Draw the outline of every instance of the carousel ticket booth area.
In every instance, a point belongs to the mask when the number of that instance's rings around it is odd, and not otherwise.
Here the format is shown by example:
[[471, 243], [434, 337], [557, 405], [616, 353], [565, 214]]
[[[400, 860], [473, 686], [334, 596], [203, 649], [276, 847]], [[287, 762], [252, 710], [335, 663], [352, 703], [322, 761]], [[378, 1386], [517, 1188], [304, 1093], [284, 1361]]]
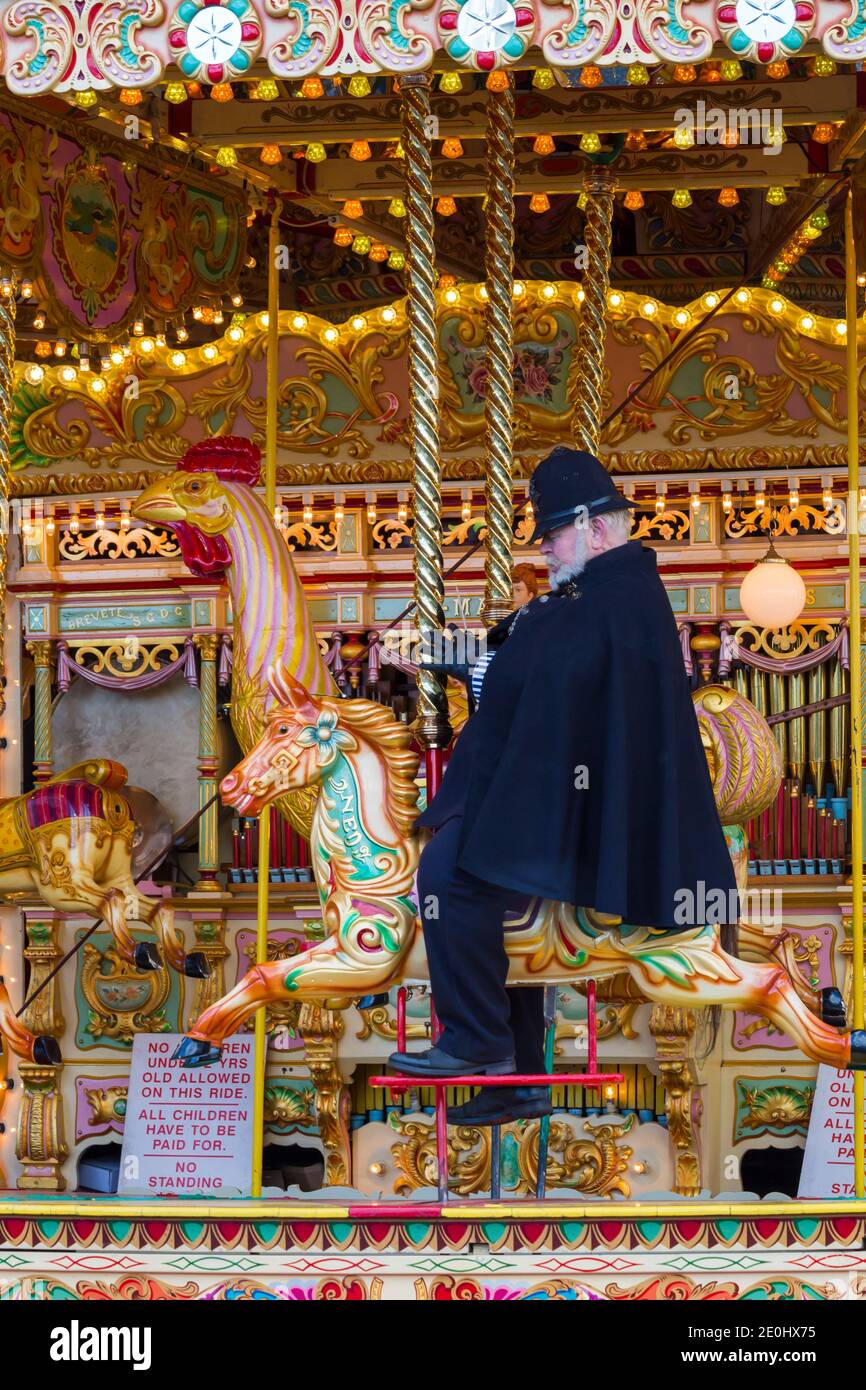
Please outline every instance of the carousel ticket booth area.
[[[134, 3], [74, 8], [0, 2], [0, 589], [2, 685], [0, 724], [0, 1298], [32, 1300], [851, 1300], [866, 1294], [863, 1077], [856, 1040], [864, 1026], [861, 550], [866, 532], [866, 475], [860, 452], [866, 324], [864, 24], [857, 4], [497, 0]], [[436, 790], [469, 711], [466, 687], [423, 658], [425, 649], [479, 651], [489, 627], [547, 585], [528, 489], [535, 466], [559, 443], [596, 453], [633, 507], [632, 536], [656, 550], [740, 894], [737, 941], [725, 940], [702, 903], [682, 936], [619, 929], [559, 903], [505, 932], [516, 978], [543, 985], [552, 1116], [491, 1127], [447, 1126], [445, 1109], [473, 1092], [465, 1075], [435, 1086], [396, 1080], [385, 1059], [438, 1036], [415, 900], [416, 816]]]

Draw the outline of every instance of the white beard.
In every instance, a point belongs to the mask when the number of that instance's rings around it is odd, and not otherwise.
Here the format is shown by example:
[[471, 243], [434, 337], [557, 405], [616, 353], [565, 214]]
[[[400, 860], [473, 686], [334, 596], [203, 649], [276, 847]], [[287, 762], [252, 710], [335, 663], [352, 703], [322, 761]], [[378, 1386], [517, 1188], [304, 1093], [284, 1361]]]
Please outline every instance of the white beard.
[[552, 591], [556, 591], [583, 573], [588, 562], [586, 535], [578, 530], [575, 560], [569, 565], [562, 565], [553, 572], [550, 568], [550, 560], [548, 559], [550, 586]]

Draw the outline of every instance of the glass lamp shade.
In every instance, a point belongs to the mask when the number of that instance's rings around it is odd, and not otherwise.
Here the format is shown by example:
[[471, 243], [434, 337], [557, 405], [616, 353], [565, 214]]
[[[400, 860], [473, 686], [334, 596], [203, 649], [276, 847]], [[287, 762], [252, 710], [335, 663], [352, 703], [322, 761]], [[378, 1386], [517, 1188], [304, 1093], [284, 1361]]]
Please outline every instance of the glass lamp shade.
[[771, 543], [767, 553], [746, 576], [740, 588], [740, 604], [749, 620], [760, 626], [775, 629], [786, 627], [800, 615], [805, 605], [806, 589], [802, 577], [784, 558], [777, 553]]

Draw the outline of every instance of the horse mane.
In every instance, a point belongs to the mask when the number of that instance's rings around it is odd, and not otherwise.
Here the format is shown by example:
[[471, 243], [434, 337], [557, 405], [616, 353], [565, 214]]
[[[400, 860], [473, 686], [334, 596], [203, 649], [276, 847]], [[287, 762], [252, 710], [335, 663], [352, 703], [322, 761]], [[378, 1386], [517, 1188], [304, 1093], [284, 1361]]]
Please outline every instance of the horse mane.
[[417, 752], [411, 748], [412, 734], [408, 727], [396, 719], [390, 709], [376, 702], [360, 698], [346, 699], [321, 699], [321, 705], [336, 714], [341, 724], [364, 737], [380, 750], [387, 764], [386, 795], [388, 812], [398, 829], [408, 835], [413, 829], [418, 812], [418, 789], [415, 782], [419, 759]]

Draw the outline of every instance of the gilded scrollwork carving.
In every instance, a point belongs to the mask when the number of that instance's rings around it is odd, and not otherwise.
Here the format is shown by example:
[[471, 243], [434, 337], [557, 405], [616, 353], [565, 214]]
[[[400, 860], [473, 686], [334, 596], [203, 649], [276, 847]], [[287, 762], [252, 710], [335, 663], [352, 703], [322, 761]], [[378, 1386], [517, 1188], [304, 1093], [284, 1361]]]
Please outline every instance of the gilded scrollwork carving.
[[112, 528], [84, 528], [75, 534], [65, 527], [59, 533], [58, 553], [61, 559], [72, 563], [96, 560], [133, 559], [149, 558], [174, 559], [180, 555], [180, 548], [173, 533], [163, 528], [136, 524], [128, 527]]
[[[749, 290], [749, 299], [692, 332], [706, 311], [700, 303], [680, 309], [660, 304], [644, 314], [645, 297], [623, 292], [606, 310], [608, 360], [636, 375], [658, 367], [658, 373], [605, 429], [601, 454], [614, 474], [756, 468], [755, 444], [725, 446], [738, 435], [761, 433], [761, 468], [844, 470], [842, 368], [830, 349], [839, 347], [832, 319], [813, 317], [808, 335], [800, 328], [800, 312], [763, 290]], [[266, 331], [256, 315], [248, 317], [240, 335], [186, 352], [181, 366], [161, 347], [134, 357], [138, 399], [127, 398], [124, 367], [101, 375], [102, 392], [94, 392], [85, 372], [66, 382], [59, 366], [49, 365], [36, 385], [19, 374], [15, 389], [10, 451], [13, 470], [56, 467], [64, 459], [79, 459], [97, 471], [123, 459], [170, 468], [195, 434], [245, 425], [258, 439], [264, 432], [265, 400], [253, 386], [253, 369], [265, 351]], [[291, 459], [278, 470], [279, 487], [410, 481], [404, 449], [408, 436], [406, 354], [408, 335], [405, 300], [337, 325], [283, 310], [280, 333], [295, 349], [278, 388], [278, 446]], [[513, 368], [515, 474], [526, 477], [549, 446], [570, 436], [581, 371], [576, 339], [581, 310], [576, 286], [523, 283], [513, 303], [514, 337]], [[443, 480], [483, 479], [482, 439], [487, 368], [483, 342], [484, 301], [476, 284], [438, 292], [435, 300]], [[95, 471], [91, 481], [73, 473], [62, 483], [13, 478], [12, 495], [87, 491], [124, 485], [125, 475]], [[748, 359], [748, 336], [766, 339], [775, 354], [775, 370], [758, 369]], [[675, 448], [630, 450], [625, 445], [650, 430], [664, 435]], [[815, 530], [816, 520], [807, 510], [781, 518], [786, 531]], [[12, 212], [33, 232], [39, 208], [12, 204]], [[165, 268], [151, 238], [152, 278]], [[653, 535], [670, 522], [652, 517], [646, 523]], [[612, 391], [609, 364], [601, 393], [607, 401]], [[841, 522], [836, 514], [823, 528], [834, 535]], [[700, 373], [701, 391], [685, 388]], [[786, 440], [766, 444], [782, 428]], [[389, 360], [400, 368], [384, 379]], [[141, 473], [127, 486], [141, 488]], [[732, 376], [742, 389], [730, 393]]]
[[[636, 1117], [632, 1115], [605, 1123], [583, 1122], [586, 1138], [575, 1131], [579, 1121], [572, 1116], [552, 1119], [549, 1130], [547, 1173], [547, 1188], [570, 1188], [590, 1196], [609, 1197], [615, 1192], [627, 1197], [632, 1193], [626, 1175], [633, 1148], [620, 1141], [632, 1130]], [[394, 1191], [404, 1197], [421, 1188], [437, 1185], [435, 1126], [431, 1120], [394, 1114], [389, 1123], [400, 1138], [390, 1148], [399, 1175], [394, 1183]], [[449, 1190], [456, 1195], [468, 1196], [489, 1190], [491, 1174], [490, 1129], [471, 1126], [448, 1126]], [[503, 1153], [514, 1151], [514, 1161], [503, 1175], [504, 1185], [519, 1195], [536, 1193], [540, 1124], [536, 1121], [521, 1121], [502, 1127]]]
[[169, 1032], [172, 1026], [166, 1017], [164, 1007], [171, 990], [171, 982], [166, 967], [147, 973], [140, 973], [113, 949], [102, 951], [88, 942], [83, 948], [83, 961], [81, 969], [81, 990], [90, 1011], [86, 1031], [96, 1039], [105, 1038], [131, 1044], [137, 1032]]
[[830, 509], [802, 502], [795, 507], [784, 504], [759, 508], [750, 503], [745, 506], [733, 508], [725, 520], [725, 534], [733, 539], [758, 535], [768, 535], [772, 529], [773, 535], [796, 535], [808, 532], [822, 532], [829, 535], [843, 534], [846, 528], [846, 522], [843, 506], [836, 501]]
[[[396, 1114], [391, 1118], [391, 1125], [403, 1141], [391, 1145], [391, 1153], [400, 1175], [394, 1182], [394, 1191], [404, 1197], [421, 1187], [437, 1186], [437, 1168], [435, 1126], [426, 1120], [406, 1119]], [[466, 1126], [455, 1126], [448, 1129], [448, 1155], [449, 1189], [457, 1195], [466, 1196], [489, 1188], [490, 1168], [490, 1130]]]
[[[584, 1123], [583, 1127], [589, 1138], [578, 1137], [568, 1122], [555, 1119], [550, 1122], [546, 1176], [548, 1188], [572, 1188], [587, 1195], [610, 1197], [615, 1192], [625, 1197], [631, 1196], [631, 1187], [625, 1175], [633, 1152], [632, 1147], [618, 1142], [632, 1130], [636, 1116], [630, 1115], [618, 1122], [596, 1124]], [[518, 1144], [519, 1192], [536, 1193], [540, 1123], [534, 1120], [523, 1129]]]
[[62, 1191], [67, 1187], [61, 1167], [69, 1152], [64, 1135], [63, 1099], [60, 1084], [63, 1066], [41, 1066], [27, 1063], [20, 1066], [23, 1093], [18, 1120], [16, 1155], [24, 1171], [18, 1176], [17, 1186], [22, 1189]]
[[304, 1002], [300, 1010], [299, 1031], [304, 1042], [306, 1060], [315, 1085], [317, 1122], [326, 1157], [326, 1181], [328, 1185], [348, 1185], [351, 1173], [351, 1151], [348, 1128], [350, 1104], [349, 1093], [341, 1074], [338, 1059], [338, 1044], [345, 1026], [340, 1012], [316, 1004]]
[[737, 645], [750, 652], [790, 660], [818, 650], [837, 636], [837, 625], [826, 619], [798, 620], [781, 629], [762, 628], [748, 622], [733, 624], [733, 635]]
[[692, 524], [691, 511], [686, 507], [667, 506], [660, 512], [635, 512], [630, 538], [634, 541], [649, 537], [664, 541], [681, 541], [687, 539], [691, 531]]
[[139, 638], [136, 633], [116, 640], [106, 639], [68, 643], [69, 656], [73, 666], [86, 669], [94, 674], [111, 676], [120, 679], [134, 679], [151, 672], [157, 672], [163, 667], [179, 660], [182, 647], [170, 640], [149, 640]]
[[676, 1178], [674, 1190], [684, 1196], [697, 1196], [701, 1189], [700, 1119], [702, 1108], [696, 1070], [691, 1058], [698, 1017], [695, 1011], [670, 1005], [654, 1004], [650, 1019], [650, 1032], [655, 1042], [660, 1075], [665, 1087], [665, 1106], [671, 1143], [674, 1149]]

